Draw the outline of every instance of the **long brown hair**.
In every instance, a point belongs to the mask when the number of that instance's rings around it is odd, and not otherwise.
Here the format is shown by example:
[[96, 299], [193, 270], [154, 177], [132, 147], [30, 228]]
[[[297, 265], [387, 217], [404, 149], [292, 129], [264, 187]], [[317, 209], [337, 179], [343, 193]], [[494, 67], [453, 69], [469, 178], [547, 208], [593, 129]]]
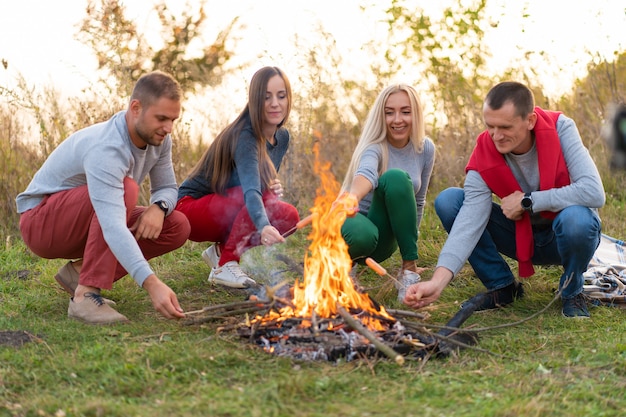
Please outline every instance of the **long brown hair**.
[[271, 78], [277, 75], [284, 81], [288, 100], [288, 104], [284, 119], [278, 124], [278, 129], [286, 123], [292, 106], [292, 95], [290, 83], [283, 71], [276, 67], [268, 66], [260, 69], [252, 77], [249, 88], [248, 101], [245, 107], [235, 120], [220, 132], [191, 172], [190, 176], [203, 175], [211, 180], [211, 185], [215, 193], [224, 194], [234, 167], [234, 155], [240, 134], [247, 119], [250, 119], [252, 127], [258, 146], [259, 173], [262, 184], [267, 188], [272, 180], [276, 178], [276, 170], [267, 152], [263, 131], [265, 102], [268, 83]]

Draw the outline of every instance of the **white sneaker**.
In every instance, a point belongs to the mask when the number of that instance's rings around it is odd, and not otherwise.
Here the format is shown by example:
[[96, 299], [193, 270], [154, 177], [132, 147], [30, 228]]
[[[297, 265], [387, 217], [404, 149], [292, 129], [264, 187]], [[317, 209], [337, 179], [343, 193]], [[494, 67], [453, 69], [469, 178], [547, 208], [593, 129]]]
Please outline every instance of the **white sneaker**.
[[212, 268], [208, 281], [234, 288], [247, 288], [257, 283], [242, 271], [240, 265], [235, 261], [230, 261], [220, 267]]
[[220, 255], [218, 245], [214, 244], [202, 252], [202, 257], [204, 261], [210, 268], [214, 269], [218, 267]]
[[408, 270], [403, 270], [399, 278], [399, 283], [394, 284], [398, 290], [398, 301], [402, 303], [406, 295], [406, 291], [409, 286], [417, 283], [422, 279], [418, 273]]

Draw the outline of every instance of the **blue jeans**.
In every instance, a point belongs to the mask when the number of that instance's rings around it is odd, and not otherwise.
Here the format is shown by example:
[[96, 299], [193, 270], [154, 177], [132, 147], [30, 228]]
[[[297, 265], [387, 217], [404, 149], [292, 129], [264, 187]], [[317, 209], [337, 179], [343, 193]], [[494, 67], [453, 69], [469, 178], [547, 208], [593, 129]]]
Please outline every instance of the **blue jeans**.
[[[541, 230], [533, 229], [534, 243], [534, 253], [532, 259], [533, 265], [561, 265], [565, 269], [558, 286], [562, 291], [561, 298], [568, 299], [574, 297], [583, 291], [583, 274], [600, 242], [601, 234], [601, 224], [599, 218], [591, 209], [581, 206], [570, 206], [558, 213], [551, 226]], [[513, 282], [515, 278], [509, 266], [500, 253], [516, 260], [515, 222], [506, 218], [498, 204], [493, 203], [488, 224], [468, 260], [478, 277], [488, 290], [495, 290], [505, 287]], [[460, 188], [448, 188], [439, 194], [435, 201], [435, 210], [448, 234], [464, 201], [464, 191]], [[564, 285], [570, 276], [572, 281]]]

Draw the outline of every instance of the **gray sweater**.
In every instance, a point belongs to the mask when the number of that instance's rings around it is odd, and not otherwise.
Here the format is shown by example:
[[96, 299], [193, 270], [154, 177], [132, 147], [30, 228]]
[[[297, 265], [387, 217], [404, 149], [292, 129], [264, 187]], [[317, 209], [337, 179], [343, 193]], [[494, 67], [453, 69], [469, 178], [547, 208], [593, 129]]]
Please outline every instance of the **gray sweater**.
[[37, 206], [45, 196], [87, 184], [90, 198], [102, 229], [105, 241], [119, 262], [141, 287], [147, 277], [154, 273], [141, 251], [133, 235], [126, 224], [123, 181], [126, 176], [141, 184], [147, 175], [150, 179], [151, 193], [150, 203], [163, 199], [171, 209], [176, 206], [177, 186], [171, 158], [172, 139], [168, 134], [162, 145], [158, 147], [148, 145], [146, 149], [139, 149], [131, 141], [125, 119], [125, 111], [120, 111], [107, 121], [80, 130], [71, 135], [56, 148], [36, 173], [25, 191], [16, 197], [17, 211], [22, 213]]
[[[433, 169], [435, 157], [435, 147], [433, 141], [425, 137], [423, 152], [419, 153], [415, 152], [413, 145], [409, 143], [403, 148], [399, 149], [392, 146], [385, 142], [388, 150], [389, 157], [387, 169], [397, 168], [406, 171], [412, 180], [417, 208], [417, 227], [419, 228], [423, 214], [430, 177]], [[381, 149], [379, 145], [372, 145], [365, 149], [362, 156], [357, 170], [354, 175], [361, 175], [370, 181], [375, 190], [378, 186], [378, 181], [379, 177], [378, 170], [381, 158]], [[364, 214], [368, 213], [371, 203], [373, 194], [373, 190], [360, 200], [359, 206], [360, 212]]]
[[[521, 155], [506, 154], [505, 157], [523, 191], [532, 193], [534, 215], [531, 221], [535, 223], [545, 221], [537, 215], [542, 211], [550, 211], [557, 212], [569, 206], [578, 205], [593, 208], [597, 215], [597, 209], [605, 204], [605, 196], [602, 181], [596, 166], [588, 151], [584, 146], [577, 128], [573, 120], [561, 114], [556, 126], [563, 154], [570, 176], [570, 186], [539, 191], [539, 176], [537, 156], [535, 145], [528, 153]], [[456, 275], [466, 262], [486, 227], [490, 215], [493, 196], [491, 191], [477, 171], [468, 171], [464, 185], [465, 199], [438, 259], [437, 266], [445, 267]]]

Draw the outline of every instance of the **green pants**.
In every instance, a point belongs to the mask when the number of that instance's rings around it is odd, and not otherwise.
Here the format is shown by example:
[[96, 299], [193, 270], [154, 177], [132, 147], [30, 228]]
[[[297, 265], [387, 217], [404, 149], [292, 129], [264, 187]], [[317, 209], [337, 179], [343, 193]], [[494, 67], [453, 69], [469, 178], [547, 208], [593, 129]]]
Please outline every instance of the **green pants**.
[[352, 259], [362, 264], [368, 256], [378, 262], [381, 262], [389, 258], [399, 246], [402, 261], [418, 260], [417, 245], [418, 234], [417, 225], [417, 211], [414, 190], [410, 177], [405, 171], [397, 169], [391, 169], [380, 176], [378, 186], [374, 191], [371, 205], [367, 215], [360, 213], [353, 217], [347, 218], [341, 230], [344, 239], [349, 247], [349, 253]]

